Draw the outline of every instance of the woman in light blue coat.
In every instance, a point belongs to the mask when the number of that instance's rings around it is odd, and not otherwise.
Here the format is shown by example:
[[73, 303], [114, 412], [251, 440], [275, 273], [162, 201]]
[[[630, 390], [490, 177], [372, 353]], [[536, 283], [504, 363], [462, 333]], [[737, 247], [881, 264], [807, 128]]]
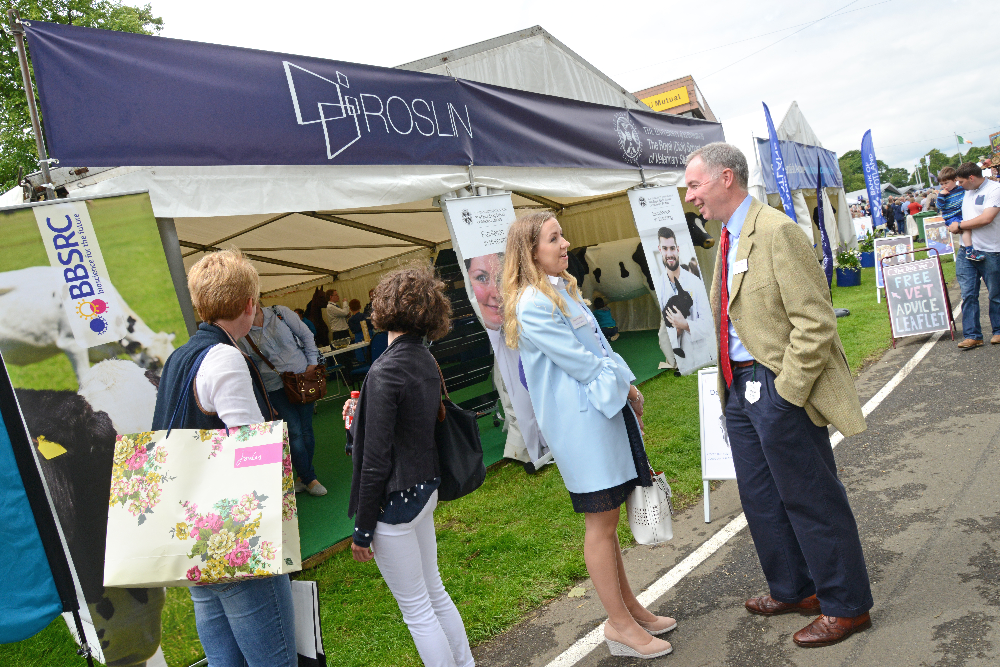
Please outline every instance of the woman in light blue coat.
[[569, 243], [563, 236], [561, 226], [549, 211], [527, 215], [514, 222], [508, 232], [504, 272], [504, 334], [508, 347], [520, 350], [525, 379], [538, 424], [553, 453], [577, 513], [584, 513], [586, 530], [584, 552], [587, 569], [609, 618], [603, 631], [612, 654], [644, 658], [663, 656], [673, 650], [668, 642], [653, 636], [675, 629], [675, 619], [653, 615], [638, 602], [627, 581], [617, 534], [621, 505], [636, 486], [653, 484], [641, 437], [643, 396], [631, 383], [635, 378], [622, 358], [612, 350], [567, 269]]

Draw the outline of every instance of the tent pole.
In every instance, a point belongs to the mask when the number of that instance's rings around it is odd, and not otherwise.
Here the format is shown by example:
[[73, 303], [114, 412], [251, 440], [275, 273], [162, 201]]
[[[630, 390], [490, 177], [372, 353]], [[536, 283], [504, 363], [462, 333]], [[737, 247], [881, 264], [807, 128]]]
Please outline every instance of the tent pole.
[[18, 53], [21, 73], [29, 109], [36, 146], [39, 158], [38, 162], [42, 172], [47, 199], [55, 199], [56, 197], [49, 169], [49, 162], [58, 163], [58, 161], [48, 159], [40, 127], [38, 114], [35, 102], [33, 86], [26, 56], [23, 24], [16, 10], [11, 8], [8, 12], [10, 30], [14, 37]]

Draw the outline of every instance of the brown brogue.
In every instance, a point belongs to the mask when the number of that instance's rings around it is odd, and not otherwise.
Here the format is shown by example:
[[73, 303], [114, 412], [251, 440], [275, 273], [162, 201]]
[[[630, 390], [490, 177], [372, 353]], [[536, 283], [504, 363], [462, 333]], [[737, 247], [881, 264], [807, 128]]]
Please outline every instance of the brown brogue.
[[853, 617], [836, 617], [821, 615], [811, 623], [793, 636], [793, 641], [798, 645], [806, 648], [827, 646], [838, 643], [855, 633], [871, 627], [870, 614], [866, 613]]
[[752, 613], [761, 615], [770, 616], [793, 612], [808, 613], [814, 613], [820, 610], [820, 604], [815, 594], [795, 603], [785, 603], [774, 600], [769, 594], [748, 599], [745, 603], [746, 609]]
[[998, 335], [993, 335], [991, 338], [991, 344], [995, 345], [1000, 344], [1000, 334], [996, 334]]
[[979, 339], [975, 339], [965, 338], [964, 340], [957, 344], [957, 348], [965, 350], [983, 346], [983, 340]]

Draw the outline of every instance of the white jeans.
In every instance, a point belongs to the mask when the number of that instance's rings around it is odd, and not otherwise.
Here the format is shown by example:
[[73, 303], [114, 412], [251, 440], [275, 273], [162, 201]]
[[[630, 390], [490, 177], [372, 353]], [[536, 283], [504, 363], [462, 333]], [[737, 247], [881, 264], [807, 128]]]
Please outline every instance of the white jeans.
[[409, 523], [394, 524], [377, 523], [372, 544], [377, 564], [382, 575], [399, 606], [422, 661], [426, 667], [474, 667], [474, 662], [462, 619], [455, 605], [444, 588], [437, 565], [437, 549], [433, 515], [439, 497], [435, 490], [419, 515]]

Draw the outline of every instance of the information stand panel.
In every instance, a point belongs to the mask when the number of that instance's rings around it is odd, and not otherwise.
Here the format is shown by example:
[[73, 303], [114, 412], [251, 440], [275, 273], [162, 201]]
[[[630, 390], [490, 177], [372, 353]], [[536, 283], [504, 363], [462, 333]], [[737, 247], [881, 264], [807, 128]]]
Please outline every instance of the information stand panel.
[[698, 385], [700, 417], [701, 454], [702, 474], [704, 489], [705, 522], [710, 523], [710, 481], [736, 479], [732, 454], [724, 424], [717, 386], [717, 367], [701, 369], [698, 373]]
[[893, 347], [897, 338], [948, 330], [954, 336], [951, 308], [937, 251], [933, 247], [914, 252], [933, 252], [934, 256], [901, 264], [890, 265], [891, 256], [882, 258], [885, 286]]

